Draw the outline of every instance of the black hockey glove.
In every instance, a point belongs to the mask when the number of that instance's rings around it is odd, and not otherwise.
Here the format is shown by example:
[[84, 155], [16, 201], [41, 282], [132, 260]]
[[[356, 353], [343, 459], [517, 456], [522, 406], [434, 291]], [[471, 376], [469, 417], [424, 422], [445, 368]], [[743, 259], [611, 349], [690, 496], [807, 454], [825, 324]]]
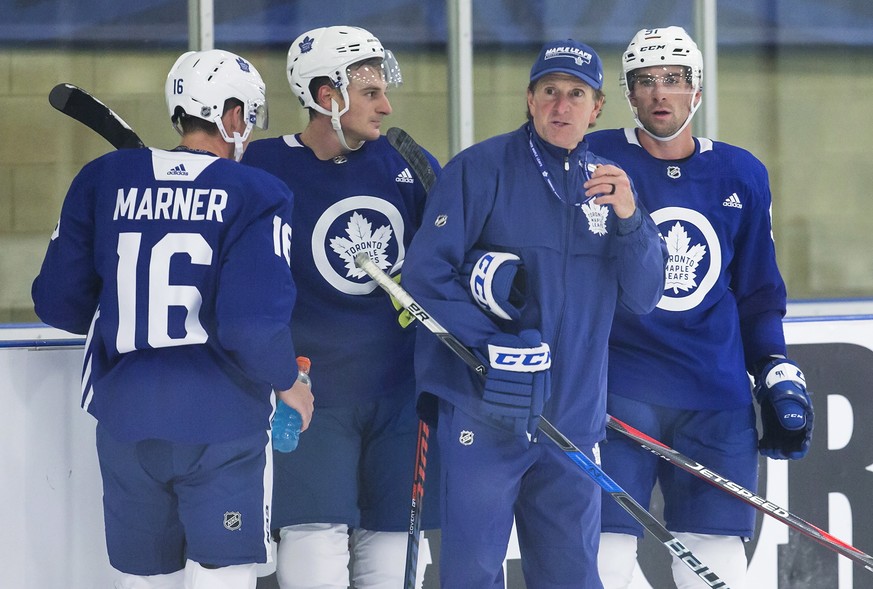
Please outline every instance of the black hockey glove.
[[549, 344], [542, 342], [539, 330], [523, 330], [518, 336], [510, 334], [497, 334], [488, 341], [487, 349], [489, 370], [485, 382], [482, 398], [481, 411], [486, 420], [517, 435], [535, 432], [544, 406], [550, 394], [550, 372], [551, 358]]
[[794, 362], [785, 358], [775, 358], [766, 363], [758, 375], [754, 389], [754, 394], [760, 406], [763, 433], [759, 443], [759, 451], [764, 456], [775, 459], [799, 459], [805, 456], [808, 451], [812, 436], [814, 415], [811, 398], [807, 392], [805, 378], [802, 372]]

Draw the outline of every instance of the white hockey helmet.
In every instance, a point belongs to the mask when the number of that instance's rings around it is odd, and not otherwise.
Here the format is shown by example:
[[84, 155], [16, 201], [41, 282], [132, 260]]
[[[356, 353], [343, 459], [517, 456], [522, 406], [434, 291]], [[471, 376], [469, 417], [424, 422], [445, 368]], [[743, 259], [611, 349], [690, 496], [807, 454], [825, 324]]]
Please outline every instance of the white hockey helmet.
[[[215, 49], [203, 51], [190, 51], [180, 56], [169, 72], [165, 87], [165, 93], [169, 114], [174, 127], [181, 135], [180, 114], [196, 117], [216, 124], [224, 139], [229, 143], [240, 144], [248, 138], [254, 125], [265, 130], [268, 126], [268, 111], [264, 83], [256, 68], [249, 62], [236, 54]], [[221, 121], [226, 99], [235, 98], [242, 102], [246, 128], [242, 136], [231, 137], [227, 133]]]
[[[349, 26], [333, 26], [314, 29], [300, 35], [291, 45], [288, 51], [286, 73], [292, 91], [302, 105], [331, 117], [332, 125], [344, 146], [348, 149], [338, 120], [350, 107], [348, 88], [350, 81], [349, 67], [361, 61], [373, 59], [379, 60], [383, 80], [389, 86], [398, 86], [402, 84], [400, 69], [392, 53], [384, 48], [378, 38], [365, 29]], [[320, 105], [310, 91], [310, 81], [320, 77], [328, 78], [333, 87], [341, 92], [344, 104], [341, 110], [334, 100], [330, 111]]]
[[691, 111], [684, 125], [675, 133], [667, 138], [652, 136], [659, 140], [666, 141], [675, 137], [689, 124], [701, 101], [693, 102], [697, 94], [702, 88], [703, 74], [703, 61], [702, 54], [693, 40], [683, 28], [678, 26], [671, 26], [663, 28], [643, 29], [635, 34], [622, 56], [622, 73], [620, 82], [635, 118], [637, 125], [645, 131], [644, 127], [637, 117], [637, 112], [630, 100], [633, 83], [632, 77], [634, 70], [655, 66], [684, 66], [687, 70], [692, 90], [692, 104]]
[[348, 68], [355, 63], [373, 58], [382, 60], [382, 68], [385, 81], [388, 85], [400, 85], [402, 81], [399, 69], [390, 51], [386, 51], [379, 40], [365, 29], [348, 26], [334, 26], [314, 29], [299, 36], [291, 45], [288, 52], [286, 73], [292, 91], [304, 107], [312, 108], [324, 114], [331, 115], [331, 112], [318, 105], [315, 98], [310, 91], [310, 82], [317, 77], [328, 77], [333, 86], [341, 91], [345, 102], [341, 115], [349, 108], [347, 90], [349, 83]]

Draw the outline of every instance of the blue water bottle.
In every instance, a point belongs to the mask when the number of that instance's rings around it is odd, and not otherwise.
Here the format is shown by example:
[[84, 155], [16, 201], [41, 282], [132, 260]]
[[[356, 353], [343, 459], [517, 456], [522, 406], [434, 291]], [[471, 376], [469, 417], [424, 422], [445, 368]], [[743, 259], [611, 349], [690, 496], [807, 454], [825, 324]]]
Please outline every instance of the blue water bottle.
[[[275, 450], [286, 453], [293, 451], [297, 447], [302, 426], [302, 418], [299, 412], [277, 398], [277, 407], [272, 420], [272, 442]], [[308, 374], [311, 364], [308, 358], [300, 356], [297, 360], [298, 368], [298, 380], [311, 387], [311, 380]]]

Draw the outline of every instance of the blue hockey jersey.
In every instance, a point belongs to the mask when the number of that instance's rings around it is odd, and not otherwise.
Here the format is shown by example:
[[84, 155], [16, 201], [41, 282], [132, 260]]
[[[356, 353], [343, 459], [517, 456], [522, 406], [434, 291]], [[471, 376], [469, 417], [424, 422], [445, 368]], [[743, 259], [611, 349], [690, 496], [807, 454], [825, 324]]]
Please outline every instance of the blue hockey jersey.
[[[493, 334], [537, 328], [552, 351], [551, 396], [543, 414], [578, 444], [591, 444], [603, 438], [605, 419], [607, 340], [616, 306], [623, 305], [636, 314], [651, 311], [663, 290], [665, 252], [653, 221], [645, 214], [620, 222], [608, 206], [586, 202], [582, 185], [593, 166], [608, 162], [592, 154], [584, 142], [571, 152], [545, 143], [525, 125], [513, 132], [484, 141], [461, 152], [447, 164], [431, 192], [421, 228], [412, 241], [403, 280], [413, 297], [443, 326], [469, 348], [482, 351]], [[528, 277], [529, 298], [519, 321], [496, 323], [476, 305], [460, 272], [468, 252], [473, 249], [514, 253], [521, 258]], [[473, 416], [479, 414], [483, 383], [464, 363], [430, 333], [419, 333], [416, 363], [419, 391], [446, 399]], [[532, 146], [541, 157], [557, 191], [549, 188], [535, 162]]]
[[31, 287], [36, 313], [45, 323], [76, 333], [88, 333], [83, 379], [83, 406], [120, 441], [135, 441], [153, 438], [192, 444], [226, 441], [268, 429], [273, 406], [272, 389], [289, 389], [298, 374], [289, 322], [296, 293], [289, 266], [292, 195], [286, 186], [270, 175], [209, 154], [151, 149], [129, 149], [109, 153], [86, 165], [72, 182], [40, 272]]
[[[368, 401], [382, 397], [413, 394], [414, 378], [412, 363], [415, 328], [402, 329], [397, 314], [387, 295], [354, 262], [355, 255], [364, 250], [382, 270], [394, 275], [400, 273], [410, 241], [420, 223], [426, 192], [398, 152], [383, 137], [365, 143], [360, 149], [323, 162], [301, 142], [297, 134], [251, 142], [242, 161], [270, 172], [290, 186], [295, 194], [293, 237], [291, 249], [292, 272], [300, 287], [293, 317], [293, 333], [298, 352], [311, 358], [316, 406], [334, 406]], [[438, 162], [428, 154], [432, 166], [439, 171]]]
[[643, 317], [624, 312], [617, 313], [610, 342], [609, 392], [659, 405], [696, 410], [738, 408], [752, 403], [747, 369], [768, 354], [786, 354], [781, 320], [785, 312], [786, 291], [776, 263], [771, 223], [771, 197], [767, 172], [763, 164], [744, 149], [698, 137], [693, 155], [680, 161], [658, 160], [647, 153], [638, 142], [635, 129], [599, 131], [588, 135], [592, 148], [617, 162], [631, 175], [641, 199], [666, 239], [669, 251], [664, 294], [653, 312]]

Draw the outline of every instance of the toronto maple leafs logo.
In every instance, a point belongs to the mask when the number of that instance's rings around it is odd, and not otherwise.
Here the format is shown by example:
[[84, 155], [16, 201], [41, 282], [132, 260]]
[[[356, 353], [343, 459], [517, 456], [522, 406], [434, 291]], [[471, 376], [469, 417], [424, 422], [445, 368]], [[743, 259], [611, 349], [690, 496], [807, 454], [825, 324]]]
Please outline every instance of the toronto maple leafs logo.
[[240, 57], [237, 57], [236, 61], [242, 71], [247, 73], [251, 72], [249, 63]]
[[301, 53], [306, 53], [312, 50], [314, 39], [307, 35], [299, 44], [300, 49]]
[[365, 272], [357, 267], [354, 260], [358, 253], [365, 253], [381, 269], [392, 275], [400, 271], [405, 257], [405, 229], [404, 218], [395, 204], [388, 199], [367, 195], [358, 195], [345, 198], [333, 204], [323, 211], [314, 225], [310, 245], [315, 267], [324, 280], [339, 292], [352, 295], [368, 295], [379, 287]]
[[689, 236], [684, 227], [677, 221], [669, 230], [666, 237], [669, 257], [666, 268], [665, 290], [672, 290], [674, 294], [678, 294], [682, 291], [686, 292], [698, 286], [696, 272], [701, 261], [706, 252], [706, 246], [701, 244], [691, 245]]
[[596, 235], [607, 235], [607, 229], [606, 224], [610, 207], [594, 204], [593, 200], [582, 205], [581, 209], [587, 218], [589, 231]]
[[664, 293], [657, 305], [659, 309], [670, 311], [686, 311], [699, 306], [717, 283], [722, 271], [722, 259], [721, 246], [716, 231], [706, 216], [696, 210], [684, 207], [666, 207], [652, 212], [651, 216], [664, 236], [669, 256], [666, 268]]
[[341, 258], [345, 263], [347, 271], [346, 277], [358, 278], [366, 276], [365, 272], [356, 266], [354, 259], [359, 252], [366, 252], [371, 260], [384, 272], [392, 265], [385, 254], [393, 233], [389, 226], [381, 226], [374, 231], [370, 222], [356, 211], [350, 217], [345, 230], [346, 237], [335, 237], [330, 240], [330, 246]]

